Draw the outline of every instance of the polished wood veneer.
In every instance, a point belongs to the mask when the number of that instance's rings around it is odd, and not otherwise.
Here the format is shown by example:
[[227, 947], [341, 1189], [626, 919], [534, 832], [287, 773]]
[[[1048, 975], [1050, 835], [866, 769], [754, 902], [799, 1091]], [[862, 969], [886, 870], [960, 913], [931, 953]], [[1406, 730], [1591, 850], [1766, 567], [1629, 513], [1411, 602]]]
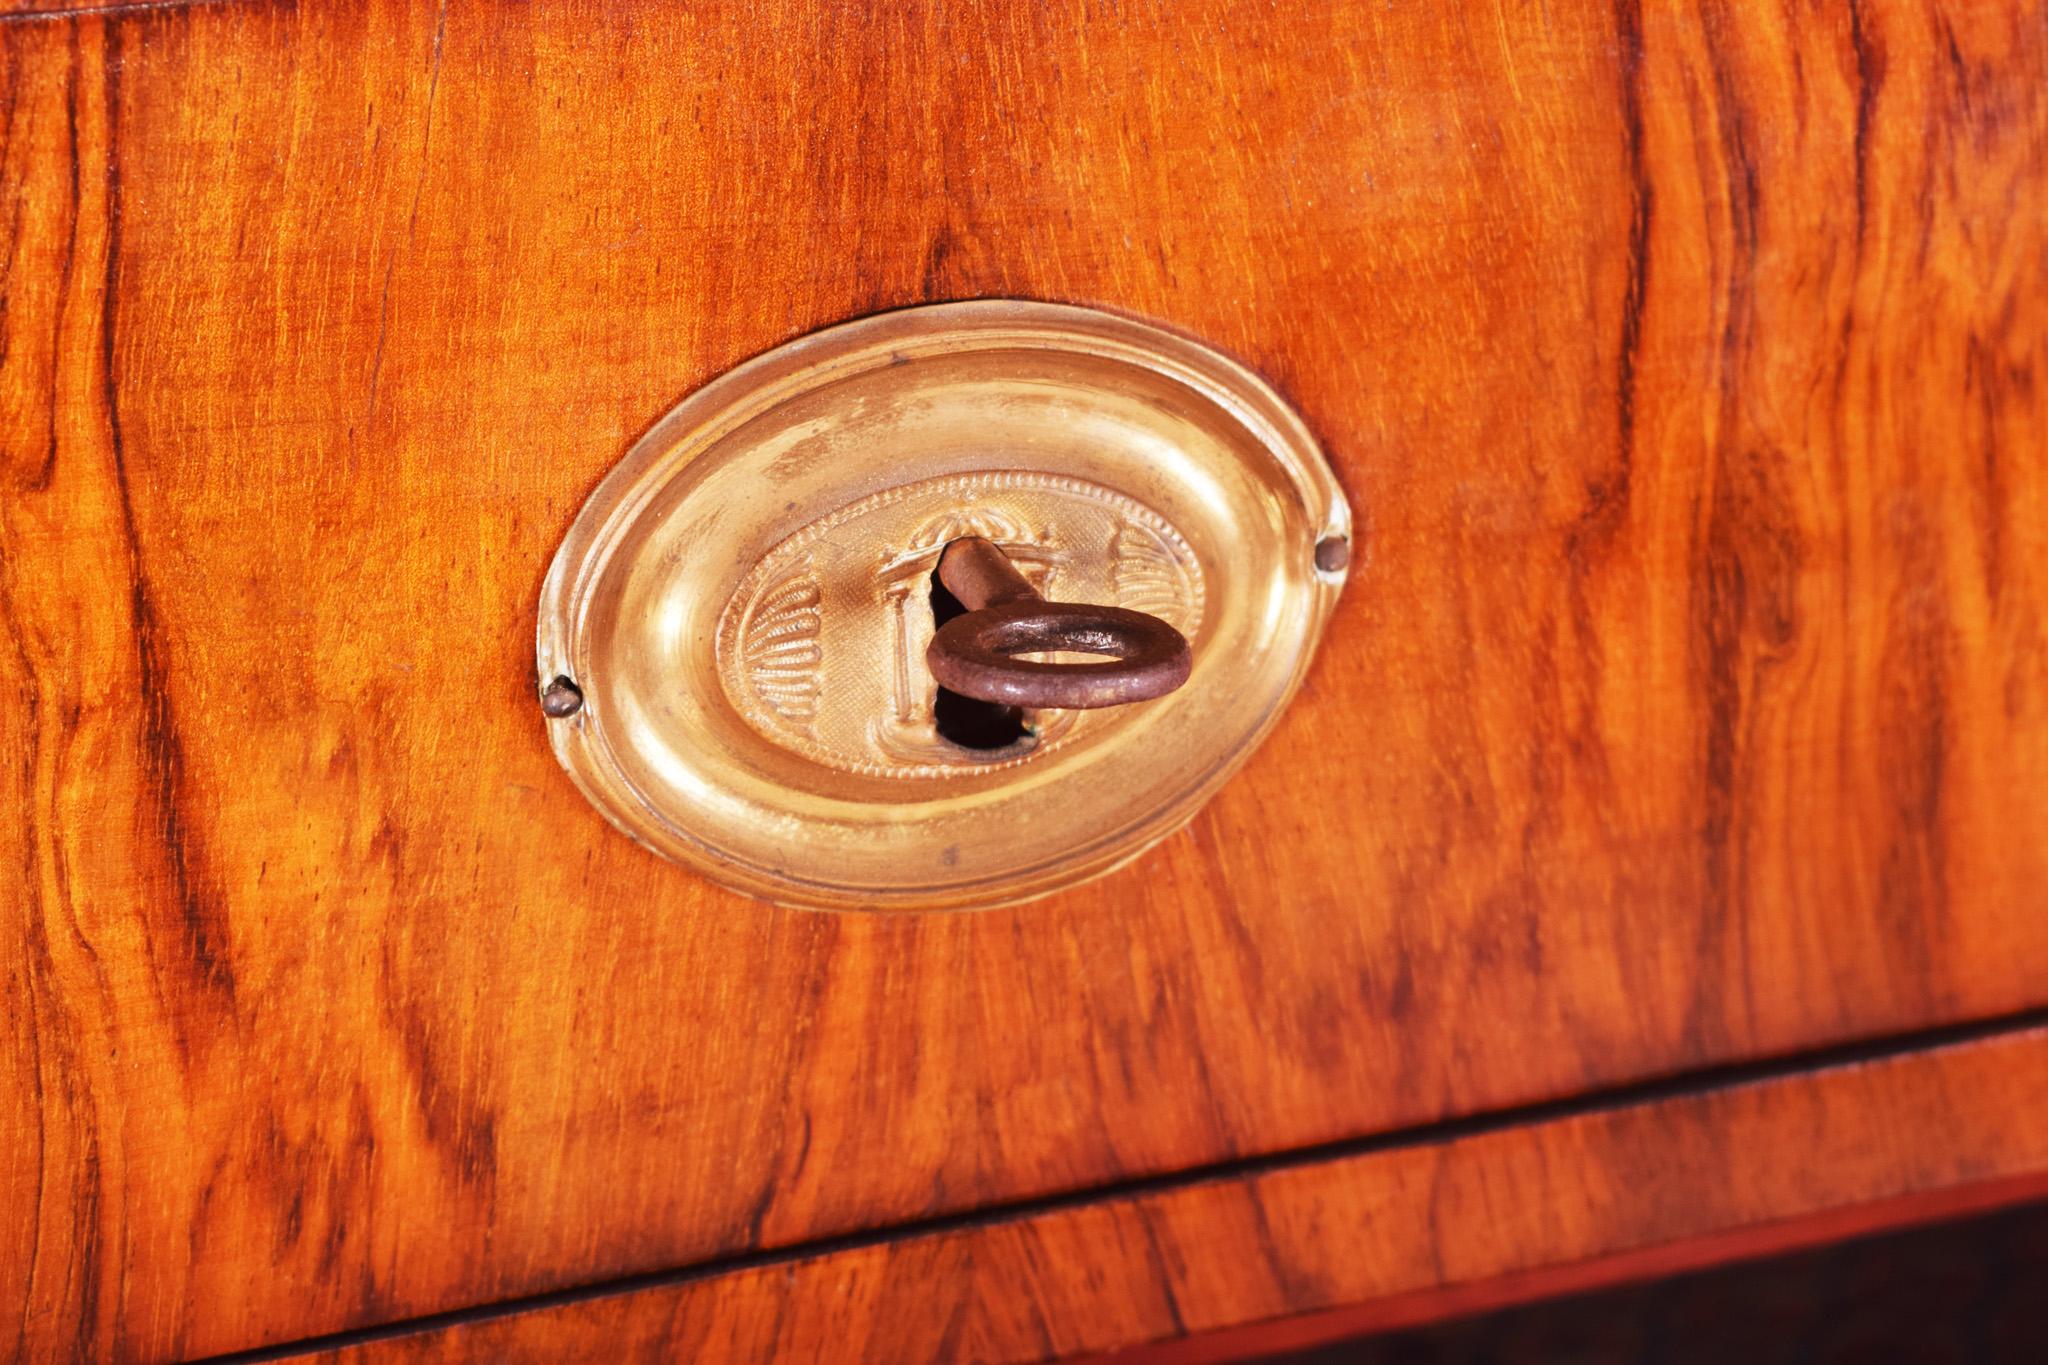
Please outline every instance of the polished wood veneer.
[[1125, 1365], [1183, 1365], [1251, 1359], [1393, 1327], [1848, 1237], [1864, 1231], [2048, 1195], [2048, 1036], [2039, 1026], [1913, 1051], [1704, 1083], [1685, 1092], [1604, 1097], [1559, 1113], [1517, 1114], [1500, 1126], [1462, 1125], [1394, 1141], [977, 1220], [627, 1286], [622, 1292], [530, 1305], [324, 1348], [311, 1357], [333, 1365], [500, 1360], [808, 1359], [1037, 1361], [1111, 1356]]
[[[961, 5], [855, 8], [759, 1], [729, 6], [167, 4], [1, 20], [0, 805], [0, 1353], [155, 1361], [274, 1343], [1361, 1138], [1711, 1067], [2004, 1015], [2048, 1004], [2048, 536], [2048, 20], [2028, 5]], [[968, 916], [843, 916], [773, 909], [720, 891], [632, 846], [578, 796], [547, 750], [530, 675], [535, 601], [549, 555], [594, 482], [678, 396], [748, 356], [830, 322], [928, 300], [1000, 295], [1075, 301], [1151, 318], [1233, 352], [1279, 386], [1323, 441], [1362, 528], [1349, 584], [1310, 682], [1268, 745], [1192, 826], [1123, 875], [1035, 905]], [[1297, 1293], [1222, 1258], [1197, 1266], [1204, 1325], [1402, 1287], [1290, 1261]], [[1543, 1213], [1513, 1178], [1438, 1209], [1444, 1238]], [[1109, 1209], [1070, 1253], [1142, 1263], [1142, 1219]], [[1676, 1173], [1660, 1204], [1675, 1236], [1707, 1236], [1717, 1208]], [[1361, 1192], [1295, 1235], [1335, 1257], [1379, 1194]], [[1990, 1067], [1958, 1073], [1946, 1101], [1993, 1123]], [[1881, 1155], [1898, 1095], [1872, 1092], [1854, 1123]], [[1814, 1206], [1881, 1198], [1852, 1168], [1815, 1187]], [[1083, 1346], [1171, 1329], [1149, 1297], [1122, 1329], [1071, 1338]], [[975, 1292], [1031, 1302], [1029, 1256]]]

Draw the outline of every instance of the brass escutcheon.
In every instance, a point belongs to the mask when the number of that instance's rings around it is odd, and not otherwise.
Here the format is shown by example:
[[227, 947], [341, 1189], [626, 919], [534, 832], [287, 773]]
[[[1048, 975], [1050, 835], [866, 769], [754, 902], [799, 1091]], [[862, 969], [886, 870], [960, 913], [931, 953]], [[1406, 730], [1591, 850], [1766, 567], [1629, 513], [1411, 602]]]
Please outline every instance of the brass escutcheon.
[[[828, 329], [761, 356], [697, 391], [654, 427], [595, 490], [558, 552], [542, 594], [537, 654], [550, 738], [563, 765], [601, 811], [634, 838], [735, 888], [783, 902], [834, 908], [953, 908], [1022, 900], [1115, 868], [1182, 824], [1254, 748], [1296, 689], [1345, 575], [1317, 546], [1351, 536], [1348, 507], [1302, 422], [1260, 380], [1216, 352], [1141, 323], [1078, 308], [1006, 300], [907, 309]], [[1157, 616], [1192, 643], [1193, 674], [1171, 695], [1105, 710], [1020, 710], [1012, 733], [972, 743], [947, 725], [947, 702], [926, 659], [947, 598], [934, 573], [947, 546], [976, 536], [993, 543], [1043, 598]]]

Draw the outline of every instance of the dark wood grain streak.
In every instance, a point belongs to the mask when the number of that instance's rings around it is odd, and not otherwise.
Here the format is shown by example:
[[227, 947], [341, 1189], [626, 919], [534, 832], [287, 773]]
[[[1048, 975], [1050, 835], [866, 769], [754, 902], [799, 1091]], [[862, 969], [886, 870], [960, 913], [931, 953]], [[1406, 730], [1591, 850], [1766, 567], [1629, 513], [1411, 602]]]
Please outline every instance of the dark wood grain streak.
[[[1155, 1176], [2048, 1003], [2048, 643], [2048, 14], [1967, 3], [1248, 5], [580, 6], [202, 5], [0, 23], [0, 298], [0, 1049], [0, 1351], [151, 1361], [243, 1348]], [[1070, 300], [1150, 317], [1238, 354], [1286, 392], [1326, 445], [1363, 528], [1350, 586], [1302, 698], [1239, 780], [1139, 868], [1037, 905], [970, 916], [834, 917], [752, 905], [651, 858], [611, 831], [552, 762], [531, 697], [533, 612], [548, 556], [603, 472], [679, 396], [749, 356], [833, 321], [933, 299], [998, 295]], [[1311, 1302], [1328, 1266], [1231, 1267], [1134, 1226], [1129, 1246], [1202, 1284], [1157, 1312], [1194, 1330], [1230, 1303]], [[1446, 1228], [1498, 1218], [1479, 1201], [1443, 1209]]]
[[266, 0], [85, 0], [81, 3], [50, 4], [40, 0], [0, 0], [0, 23], [62, 22], [79, 17], [107, 17], [186, 8], [194, 5], [259, 4]]

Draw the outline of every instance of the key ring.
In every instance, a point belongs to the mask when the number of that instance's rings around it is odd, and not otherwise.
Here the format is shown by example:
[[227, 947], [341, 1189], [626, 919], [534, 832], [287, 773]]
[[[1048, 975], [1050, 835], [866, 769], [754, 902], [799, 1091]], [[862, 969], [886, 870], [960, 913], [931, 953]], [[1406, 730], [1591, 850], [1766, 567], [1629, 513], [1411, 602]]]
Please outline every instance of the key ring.
[[[927, 650], [927, 664], [941, 685], [954, 692], [988, 702], [1038, 709], [1081, 709], [1113, 706], [1165, 696], [1186, 682], [1193, 666], [1190, 645], [1177, 629], [1157, 616], [1118, 607], [1049, 601], [1040, 596], [996, 544], [979, 536], [952, 541], [939, 559], [938, 580], [969, 610], [938, 629]], [[1108, 655], [1107, 659], [1076, 663], [1021, 659], [1016, 655], [1055, 651]]]

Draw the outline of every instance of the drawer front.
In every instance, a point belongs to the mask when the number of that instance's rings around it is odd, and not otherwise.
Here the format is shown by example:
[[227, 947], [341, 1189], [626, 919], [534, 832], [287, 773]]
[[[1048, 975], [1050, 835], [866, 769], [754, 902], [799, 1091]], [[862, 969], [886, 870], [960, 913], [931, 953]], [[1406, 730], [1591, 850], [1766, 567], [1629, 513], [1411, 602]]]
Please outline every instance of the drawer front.
[[[1594, 6], [955, 6], [858, 13], [761, 0], [731, 7], [158, 5], [5, 21], [6, 487], [0, 498], [0, 962], [1, 1301], [24, 1353], [161, 1360], [270, 1343], [1087, 1191], [1709, 1068], [2032, 1009], [2048, 976], [2048, 689], [2048, 354], [2048, 44], [2037, 21], [1993, 7], [1870, 5], [1790, 14]], [[683, 393], [777, 343], [878, 309], [989, 295], [1078, 303], [1146, 318], [1242, 358], [1304, 415], [1359, 517], [1350, 580], [1304, 689], [1264, 748], [1188, 828], [1121, 873], [1034, 904], [967, 915], [839, 915], [765, 906], [654, 857], [616, 833], [555, 764], [534, 699], [533, 626], [547, 561], [605, 470]]]

